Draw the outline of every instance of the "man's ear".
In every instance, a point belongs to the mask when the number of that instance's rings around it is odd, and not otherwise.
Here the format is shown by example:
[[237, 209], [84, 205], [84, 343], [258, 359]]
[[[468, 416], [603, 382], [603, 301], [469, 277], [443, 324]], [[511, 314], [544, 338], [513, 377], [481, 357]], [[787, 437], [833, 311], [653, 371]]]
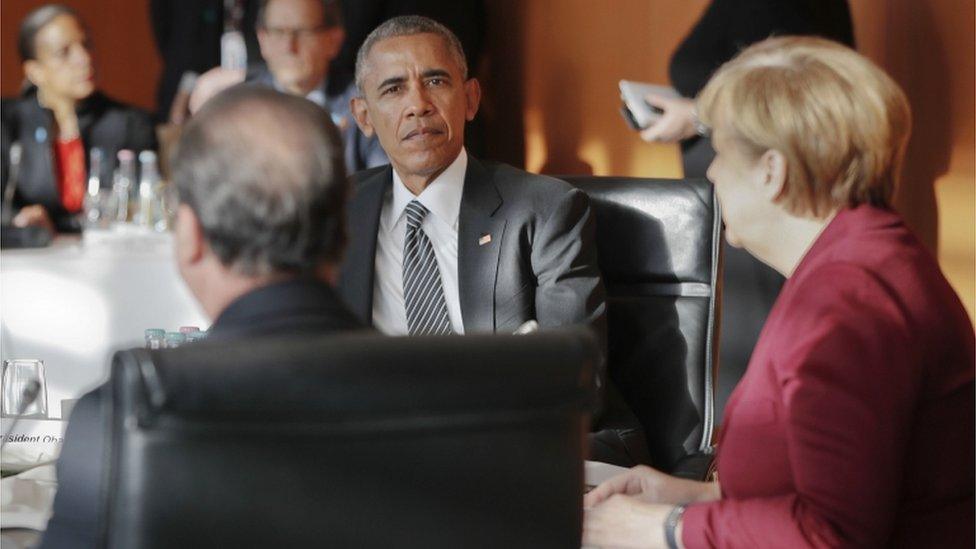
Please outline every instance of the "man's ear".
[[774, 149], [770, 149], [763, 153], [760, 159], [760, 168], [763, 172], [762, 177], [762, 182], [763, 194], [770, 202], [775, 203], [779, 201], [785, 191], [785, 182], [787, 177], [788, 167], [788, 162], [784, 154], [779, 151]]
[[206, 247], [204, 233], [199, 219], [190, 207], [184, 203], [178, 206], [174, 230], [175, 250], [178, 264], [184, 267], [199, 263], [203, 258]]
[[372, 137], [374, 133], [374, 129], [369, 118], [368, 107], [365, 99], [361, 97], [355, 97], [350, 100], [350, 109], [357, 125], [366, 137]]
[[266, 59], [268, 54], [266, 53], [270, 51], [270, 40], [267, 32], [263, 27], [259, 27], [256, 32], [259, 48], [262, 58]]
[[465, 93], [467, 101], [466, 110], [466, 121], [472, 121], [477, 113], [480, 105], [481, 93], [480, 84], [476, 78], [470, 78], [464, 83]]

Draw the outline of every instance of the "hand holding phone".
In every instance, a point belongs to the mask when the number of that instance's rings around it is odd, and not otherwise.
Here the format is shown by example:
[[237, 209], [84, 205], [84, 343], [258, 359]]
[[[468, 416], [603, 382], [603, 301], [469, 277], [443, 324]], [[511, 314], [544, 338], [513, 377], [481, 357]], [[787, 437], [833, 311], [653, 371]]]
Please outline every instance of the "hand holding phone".
[[646, 96], [653, 95], [668, 98], [680, 98], [678, 92], [672, 88], [664, 86], [626, 80], [620, 80], [619, 87], [624, 104], [621, 110], [626, 122], [634, 129], [639, 131], [649, 127], [660, 120], [665, 111], [659, 107], [646, 102]]

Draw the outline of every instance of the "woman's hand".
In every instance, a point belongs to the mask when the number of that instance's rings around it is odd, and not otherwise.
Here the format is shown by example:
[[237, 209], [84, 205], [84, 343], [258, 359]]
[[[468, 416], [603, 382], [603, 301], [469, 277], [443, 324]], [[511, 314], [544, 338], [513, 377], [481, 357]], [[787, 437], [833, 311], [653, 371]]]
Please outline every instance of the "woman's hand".
[[53, 222], [50, 217], [45, 208], [41, 205], [34, 204], [23, 207], [12, 219], [12, 224], [16, 227], [38, 226], [45, 227], [54, 234], [55, 228]]
[[604, 482], [584, 496], [584, 508], [595, 507], [612, 496], [617, 494], [635, 497], [641, 501], [674, 505], [698, 502], [713, 501], [720, 498], [720, 490], [717, 482], [699, 482], [670, 476], [647, 466], [640, 465]]
[[661, 117], [658, 121], [641, 131], [641, 137], [647, 142], [662, 142], [671, 143], [690, 138], [697, 135], [696, 125], [695, 104], [691, 99], [660, 96], [655, 94], [647, 94], [644, 98], [647, 103], [664, 111]]
[[583, 545], [587, 547], [642, 548], [666, 547], [664, 532], [664, 522], [672, 506], [646, 503], [630, 497], [615, 494], [598, 506], [586, 510], [584, 518], [583, 535]]

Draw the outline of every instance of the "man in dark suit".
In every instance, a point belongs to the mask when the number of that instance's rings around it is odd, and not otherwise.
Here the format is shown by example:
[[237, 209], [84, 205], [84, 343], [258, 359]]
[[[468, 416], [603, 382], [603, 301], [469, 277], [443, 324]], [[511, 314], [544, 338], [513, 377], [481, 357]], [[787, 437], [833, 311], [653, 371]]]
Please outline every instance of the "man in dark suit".
[[[180, 274], [208, 316], [215, 319], [208, 336], [228, 341], [279, 334], [324, 333], [361, 328], [361, 324], [345, 308], [330, 286], [345, 242], [343, 225], [346, 184], [340, 137], [325, 111], [306, 100], [259, 87], [238, 87], [214, 99], [191, 121], [181, 137], [174, 159], [174, 179], [180, 198], [175, 231], [175, 252]], [[74, 409], [58, 464], [59, 488], [42, 547], [90, 547], [98, 545], [103, 536], [101, 489], [106, 472], [104, 430], [110, 414], [109, 387], [103, 386], [84, 396]]]
[[[592, 327], [602, 340], [605, 336], [605, 294], [597, 264], [593, 218], [586, 195], [561, 181], [472, 157], [464, 149], [464, 127], [476, 114], [480, 98], [479, 82], [468, 76], [464, 52], [456, 36], [439, 23], [425, 17], [407, 16], [392, 18], [369, 34], [357, 57], [356, 83], [362, 96], [352, 100], [353, 115], [365, 135], [377, 135], [392, 164], [356, 174], [355, 193], [349, 204], [350, 244], [340, 272], [339, 291], [351, 310], [364, 322], [388, 334], [515, 332], [537, 325], [544, 328], [583, 323]], [[623, 463], [639, 462], [647, 449], [631, 449], [616, 430], [594, 435], [591, 457]], [[636, 420], [621, 402], [610, 402], [614, 424], [633, 430]], [[597, 378], [600, 390], [604, 387], [605, 369], [600, 367]]]
[[464, 126], [477, 112], [481, 92], [477, 80], [468, 78], [464, 54], [458, 39], [445, 27], [426, 17], [406, 16], [388, 20], [367, 37], [357, 59], [356, 81], [362, 96], [352, 100], [354, 118], [365, 135], [377, 135], [392, 164], [357, 174], [355, 195], [350, 203], [350, 246], [341, 270], [339, 290], [351, 309], [364, 321], [389, 334], [511, 332], [534, 320], [543, 328], [571, 324], [590, 324], [601, 336], [604, 331], [604, 291], [597, 265], [593, 221], [586, 195], [563, 182], [472, 157], [464, 150]]

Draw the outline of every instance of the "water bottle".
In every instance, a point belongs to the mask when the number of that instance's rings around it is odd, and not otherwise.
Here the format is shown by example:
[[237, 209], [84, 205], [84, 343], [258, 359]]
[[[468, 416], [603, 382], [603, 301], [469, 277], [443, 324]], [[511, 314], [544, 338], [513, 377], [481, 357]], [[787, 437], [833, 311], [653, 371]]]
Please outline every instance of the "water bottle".
[[200, 341], [207, 338], [209, 332], [203, 331], [197, 331], [193, 332], [186, 333], [186, 343], [191, 343], [195, 342]]
[[100, 207], [99, 194], [101, 186], [101, 170], [103, 154], [100, 148], [94, 147], [90, 150], [89, 167], [89, 173], [87, 187], [87, 192], [84, 201], [85, 222], [87, 226], [97, 226], [102, 217], [102, 213]]
[[166, 332], [162, 329], [145, 329], [145, 340], [147, 349], [162, 349], [165, 345], [165, 338]]
[[167, 332], [165, 336], [165, 348], [170, 349], [179, 347], [186, 343], [186, 335], [182, 333], [178, 332]]
[[131, 150], [123, 149], [118, 152], [118, 157], [119, 165], [115, 172], [113, 180], [113, 197], [116, 204], [116, 209], [114, 220], [119, 223], [124, 223], [130, 220], [132, 214], [130, 204], [130, 198], [135, 179], [135, 158], [134, 154]]
[[155, 152], [148, 150], [143, 150], [138, 156], [140, 167], [139, 200], [139, 211], [137, 220], [138, 224], [144, 227], [155, 230], [157, 222], [162, 218], [162, 194], [160, 186], [160, 179], [157, 167], [157, 157]]

